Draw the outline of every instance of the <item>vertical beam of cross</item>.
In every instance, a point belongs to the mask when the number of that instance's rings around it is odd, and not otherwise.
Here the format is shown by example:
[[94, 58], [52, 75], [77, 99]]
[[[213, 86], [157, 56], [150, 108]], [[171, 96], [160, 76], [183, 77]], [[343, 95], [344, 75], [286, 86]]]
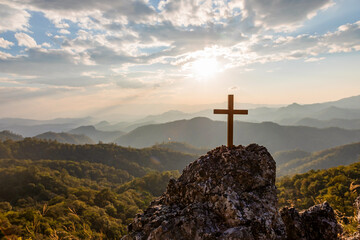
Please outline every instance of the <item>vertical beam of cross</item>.
[[228, 116], [227, 135], [227, 146], [231, 148], [232, 146], [233, 148], [233, 115], [236, 114], [242, 114], [246, 115], [248, 114], [248, 110], [234, 110], [234, 96], [232, 95], [228, 95], [228, 109], [214, 109], [214, 114], [227, 114]]

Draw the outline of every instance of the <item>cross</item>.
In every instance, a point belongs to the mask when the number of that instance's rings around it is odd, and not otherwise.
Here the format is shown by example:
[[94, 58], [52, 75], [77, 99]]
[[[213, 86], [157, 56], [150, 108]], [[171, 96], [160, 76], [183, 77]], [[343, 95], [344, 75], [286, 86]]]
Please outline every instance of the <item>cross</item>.
[[228, 135], [227, 143], [228, 147], [233, 147], [233, 115], [236, 114], [242, 114], [246, 115], [248, 114], [248, 110], [234, 110], [234, 99], [233, 95], [228, 95], [228, 109], [214, 109], [214, 114], [228, 114], [228, 120], [227, 137]]

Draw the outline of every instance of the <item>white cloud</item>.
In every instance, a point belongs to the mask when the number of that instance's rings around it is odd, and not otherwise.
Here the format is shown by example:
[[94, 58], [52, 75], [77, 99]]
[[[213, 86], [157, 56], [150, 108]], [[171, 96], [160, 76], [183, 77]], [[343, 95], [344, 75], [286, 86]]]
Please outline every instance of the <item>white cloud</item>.
[[5, 39], [0, 37], [0, 48], [2, 48], [9, 49], [12, 45], [13, 47], [14, 43], [6, 40]]
[[60, 29], [58, 32], [62, 34], [70, 34], [70, 31], [69, 31], [65, 29]]
[[17, 38], [18, 44], [19, 46], [23, 46], [31, 48], [34, 48], [38, 46], [36, 42], [33, 38], [28, 35], [24, 33], [16, 33], [15, 36], [16, 40]]
[[[30, 47], [15, 59], [9, 54], [0, 52], [0, 58], [5, 59], [0, 65], [0, 71], [11, 73], [18, 72], [22, 74], [39, 74], [39, 78], [34, 80], [38, 83], [51, 85], [82, 86], [98, 84], [102, 81], [114, 81], [119, 87], [131, 89], [152, 87], [157, 78], [162, 79], [176, 75], [180, 78], [186, 74], [180, 70], [192, 65], [198, 58], [211, 58], [216, 60], [223, 71], [231, 68], [242, 67], [242, 71], [250, 71], [254, 68], [250, 64], [299, 59], [308, 62], [324, 59], [321, 54], [332, 52], [360, 51], [359, 22], [342, 26], [336, 31], [321, 35], [302, 34], [289, 36], [285, 33], [275, 34], [269, 28], [290, 30], [321, 9], [329, 6], [331, 0], [311, 0], [297, 1], [283, 0], [263, 1], [259, 0], [247, 1], [243, 0], [227, 1], [170, 0], [160, 1], [158, 13], [145, 0], [133, 1], [104, 1], [86, 0], [73, 1], [17, 0], [23, 3], [23, 9], [15, 8], [19, 12], [29, 9], [43, 12], [44, 16], [52, 20], [56, 27], [62, 29], [50, 29], [66, 35], [53, 35], [48, 31], [48, 35], [55, 43], [42, 43], [41, 47], [49, 48], [61, 45], [59, 49], [42, 49], [31, 36], [23, 32], [15, 34], [19, 46]], [[118, 73], [123, 72], [126, 66], [130, 66], [127, 71], [141, 72], [143, 68], [152, 69], [166, 69], [162, 76], [152, 76], [148, 71], [139, 78], [132, 78], [130, 73], [114, 79], [110, 69], [120, 69]], [[69, 34], [67, 21], [72, 21], [80, 28], [75, 37]], [[9, 47], [11, 43], [1, 45]], [[265, 30], [267, 35], [262, 35]], [[148, 80], [143, 80], [150, 75]]]
[[316, 58], [314, 57], [310, 57], [312, 58], [308, 58], [304, 61], [307, 62], [317, 62], [325, 59], [325, 57]]
[[0, 59], [4, 59], [3, 60], [7, 59], [12, 58], [12, 55], [8, 53], [3, 53], [5, 52], [0, 51]]
[[244, 15], [250, 18], [253, 18], [255, 23], [271, 28], [274, 28], [288, 30], [295, 28], [302, 24], [302, 21], [314, 17], [319, 10], [327, 8], [334, 4], [332, 0], [304, 0], [300, 1], [286, 0], [266, 1], [262, 0], [238, 0], [243, 3], [242, 5], [242, 11], [244, 11]]
[[41, 44], [42, 47], [49, 48], [51, 47], [51, 44], [46, 42], [45, 42]]
[[0, 2], [0, 32], [21, 30], [26, 31], [29, 25], [28, 26], [28, 21], [30, 17], [30, 14], [24, 9], [14, 4], [8, 3], [10, 2], [4, 3]]

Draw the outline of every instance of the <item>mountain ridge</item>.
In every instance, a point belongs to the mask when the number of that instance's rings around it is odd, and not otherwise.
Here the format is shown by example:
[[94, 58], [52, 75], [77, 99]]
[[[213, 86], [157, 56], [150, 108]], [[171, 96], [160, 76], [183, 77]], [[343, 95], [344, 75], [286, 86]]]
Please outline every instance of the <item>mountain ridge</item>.
[[[297, 126], [282, 126], [278, 124], [270, 122], [255, 123], [234, 121], [234, 143], [245, 145], [255, 142], [265, 146], [272, 152], [284, 150], [292, 150], [298, 148], [302, 150], [311, 152], [349, 143], [360, 141], [360, 130], [346, 130], [338, 128], [333, 128], [321, 129], [309, 127]], [[199, 117], [188, 120], [182, 120], [161, 124], [155, 124], [140, 127], [122, 136], [115, 141], [117, 144], [125, 146], [144, 147], [153, 145], [157, 142], [166, 142], [170, 141], [185, 142], [196, 147], [212, 148], [226, 143], [226, 122], [216, 121], [206, 118]]]

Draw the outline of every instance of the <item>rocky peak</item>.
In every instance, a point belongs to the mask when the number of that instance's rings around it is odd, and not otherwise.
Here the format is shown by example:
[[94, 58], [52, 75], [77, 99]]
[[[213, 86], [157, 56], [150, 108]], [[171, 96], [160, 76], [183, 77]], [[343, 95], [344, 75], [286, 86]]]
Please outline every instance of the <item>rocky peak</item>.
[[[292, 215], [290, 211], [282, 213], [290, 223], [285, 224], [277, 208], [277, 202], [275, 182], [276, 164], [266, 148], [252, 143], [248, 147], [240, 146], [230, 148], [223, 146], [217, 148], [200, 157], [185, 168], [179, 179], [170, 181], [166, 191], [160, 198], [151, 203], [150, 207], [141, 214], [137, 215], [128, 228], [129, 234], [122, 239], [237, 239], [252, 240], [293, 239], [287, 237], [287, 229], [295, 228], [295, 232], [289, 234], [307, 237], [300, 231], [305, 231], [307, 225], [302, 223], [302, 219], [308, 220], [307, 216], [301, 217], [297, 212]], [[328, 226], [338, 226], [335, 219], [335, 225], [326, 225], [324, 231], [332, 232], [335, 237], [339, 233], [337, 228], [333, 231], [329, 230]], [[321, 212], [320, 221], [328, 218]], [[332, 239], [325, 235], [323, 239]], [[334, 222], [331, 218], [328, 222]]]

